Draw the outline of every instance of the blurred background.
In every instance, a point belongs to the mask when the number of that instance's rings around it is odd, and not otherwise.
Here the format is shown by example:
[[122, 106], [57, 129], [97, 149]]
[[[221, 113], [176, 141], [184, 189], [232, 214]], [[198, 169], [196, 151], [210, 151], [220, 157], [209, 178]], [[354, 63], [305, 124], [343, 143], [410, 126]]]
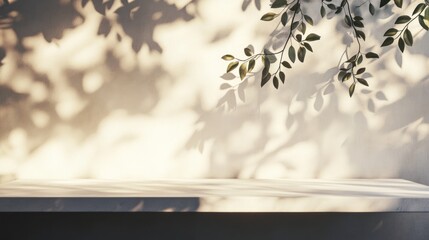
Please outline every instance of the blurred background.
[[[318, 24], [306, 30], [323, 36], [313, 45], [314, 53], [307, 55], [305, 63], [298, 63], [286, 73], [286, 83], [277, 90], [270, 84], [260, 89], [260, 65], [254, 75], [242, 81], [225, 72], [227, 63], [220, 58], [227, 53], [244, 57], [243, 48], [252, 44], [257, 52], [267, 43], [275, 47], [276, 43], [270, 35], [277, 25], [273, 22], [261, 22], [260, 18], [269, 8], [269, 0], [84, 0], [2, 1], [0, 6], [0, 141], [0, 182], [12, 179], [33, 178], [63, 179], [80, 178], [121, 179], [176, 178], [403, 178], [429, 185], [429, 109], [426, 105], [429, 101], [429, 35], [414, 23], [409, 26], [415, 36], [414, 46], [401, 54], [396, 46], [380, 49], [384, 31], [392, 26], [398, 9], [386, 8], [371, 16], [365, 6], [353, 10], [365, 17], [367, 39], [362, 50], [379, 52], [380, 59], [367, 63], [369, 87], [358, 86], [352, 99], [348, 95], [347, 86], [337, 80], [338, 63], [344, 51], [355, 46], [341, 18], [321, 19], [318, 15], [320, 1], [307, 3], [306, 9]], [[410, 14], [419, 1], [415, 1], [403, 10]]]

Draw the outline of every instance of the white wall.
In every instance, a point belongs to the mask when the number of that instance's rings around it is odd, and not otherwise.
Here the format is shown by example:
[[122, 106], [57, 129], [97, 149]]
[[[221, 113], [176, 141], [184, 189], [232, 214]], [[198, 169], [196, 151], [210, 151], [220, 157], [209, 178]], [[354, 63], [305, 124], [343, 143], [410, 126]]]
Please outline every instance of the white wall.
[[[268, 9], [267, 1], [262, 1], [262, 11], [257, 10], [252, 1], [246, 11], [242, 11], [242, 1], [218, 0], [200, 0], [196, 6], [191, 6], [186, 10], [195, 15], [190, 21], [180, 20], [155, 25], [153, 38], [162, 49], [162, 53], [150, 50], [145, 44], [137, 55], [132, 51], [130, 39], [126, 35], [119, 44], [113, 32], [106, 38], [96, 35], [101, 18], [89, 4], [82, 11], [85, 21], [73, 29], [66, 30], [62, 39], [47, 43], [40, 34], [26, 38], [23, 45], [32, 50], [21, 54], [14, 49], [16, 38], [11, 30], [3, 31], [2, 42], [7, 48], [8, 54], [0, 71], [0, 83], [9, 86], [17, 92], [30, 95], [24, 102], [3, 105], [0, 153], [0, 174], [26, 178], [199, 178], [203, 177], [238, 178], [403, 178], [429, 184], [427, 173], [429, 166], [429, 109], [425, 106], [429, 98], [428, 49], [429, 34], [421, 32], [415, 36], [415, 46], [407, 49], [400, 59], [396, 47], [378, 50], [384, 30], [391, 26], [392, 19], [380, 14], [381, 19], [372, 18], [367, 24], [365, 48], [380, 52], [380, 59], [367, 65], [372, 75], [369, 88], [359, 86], [353, 98], [349, 98], [346, 86], [333, 78], [340, 57], [345, 48], [343, 41], [348, 41], [335, 19], [322, 21], [315, 27], [307, 30], [321, 34], [322, 39], [313, 45], [314, 53], [308, 55], [304, 64], [296, 64], [293, 70], [287, 71], [287, 82], [277, 91], [271, 86], [259, 88], [259, 80], [252, 77], [245, 80], [247, 86], [239, 85], [231, 93], [219, 88], [227, 64], [219, 58], [224, 54], [244, 55], [241, 50], [249, 44], [261, 50], [275, 24], [259, 21], [260, 16]], [[217, 108], [218, 102], [226, 99], [233, 104], [232, 95], [236, 98], [236, 105], [231, 108]], [[245, 101], [241, 101], [237, 91], [244, 91]], [[240, 80], [230, 80], [231, 85], [238, 84]]]

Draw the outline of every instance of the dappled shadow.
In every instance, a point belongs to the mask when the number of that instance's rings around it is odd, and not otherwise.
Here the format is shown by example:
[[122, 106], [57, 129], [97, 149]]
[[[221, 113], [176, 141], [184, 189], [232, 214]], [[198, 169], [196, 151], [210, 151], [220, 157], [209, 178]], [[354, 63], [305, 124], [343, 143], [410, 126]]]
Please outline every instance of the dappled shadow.
[[[75, 1], [59, 1], [55, 0], [39, 1], [17, 0], [9, 3], [4, 1], [0, 7], [2, 43], [0, 56], [3, 72], [0, 82], [0, 141], [9, 142], [12, 135], [17, 131], [21, 142], [19, 148], [25, 152], [32, 153], [58, 133], [59, 128], [68, 131], [82, 141], [94, 134], [104, 119], [116, 111], [125, 111], [128, 115], [149, 114], [159, 102], [162, 87], [175, 81], [158, 63], [150, 67], [142, 67], [135, 63], [143, 46], [151, 51], [162, 52], [162, 46], [155, 40], [154, 33], [158, 26], [179, 21], [190, 21], [194, 17], [185, 9], [198, 1], [191, 1], [183, 7], [163, 1], [115, 1], [111, 0]], [[72, 59], [85, 51], [90, 53], [73, 65]], [[118, 48], [126, 49], [123, 53], [135, 52], [133, 54], [118, 54]], [[105, 39], [104, 43], [97, 40], [97, 36]], [[42, 61], [34, 60], [40, 56]], [[129, 63], [124, 68], [124, 61]], [[39, 52], [42, 47], [45, 52]]]

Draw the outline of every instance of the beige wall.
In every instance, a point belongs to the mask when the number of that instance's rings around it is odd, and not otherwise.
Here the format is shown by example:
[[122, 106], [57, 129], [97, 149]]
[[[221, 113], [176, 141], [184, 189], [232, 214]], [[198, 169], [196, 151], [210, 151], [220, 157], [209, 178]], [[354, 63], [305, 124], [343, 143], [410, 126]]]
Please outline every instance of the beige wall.
[[[219, 58], [226, 53], [241, 55], [244, 47], [251, 43], [258, 49], [262, 48], [275, 24], [258, 21], [267, 8], [267, 1], [262, 1], [262, 11], [257, 10], [253, 2], [242, 12], [242, 0], [199, 0], [196, 5], [190, 5], [184, 10], [163, 9], [156, 1], [145, 3], [147, 18], [134, 26], [133, 33], [144, 42], [137, 55], [131, 47], [133, 41], [116, 25], [107, 37], [97, 35], [101, 19], [90, 4], [79, 10], [85, 20], [74, 27], [65, 30], [62, 38], [48, 43], [40, 33], [23, 38], [22, 44], [28, 51], [19, 51], [15, 48], [19, 41], [12, 30], [2, 30], [1, 40], [8, 53], [0, 72], [0, 84], [11, 88], [17, 94], [1, 93], [14, 101], [3, 101], [0, 107], [0, 175], [21, 178], [196, 178], [206, 177], [237, 178], [404, 178], [429, 184], [427, 173], [429, 166], [429, 108], [425, 106], [429, 99], [428, 48], [429, 34], [420, 32], [415, 36], [415, 46], [406, 50], [400, 58], [395, 47], [378, 50], [383, 31], [391, 26], [391, 19], [380, 13], [380, 19], [368, 18], [365, 48], [380, 52], [380, 59], [367, 65], [373, 77], [369, 78], [370, 88], [358, 87], [354, 97], [350, 99], [346, 87], [334, 78], [338, 62], [348, 40], [337, 19], [323, 20], [309, 31], [320, 33], [322, 39], [313, 45], [314, 53], [308, 55], [304, 64], [296, 64], [293, 70], [287, 72], [287, 83], [278, 90], [268, 85], [261, 89], [257, 80], [252, 76], [240, 84], [239, 80], [223, 81], [221, 77], [227, 64]], [[238, 85], [232, 91], [220, 90], [219, 85], [225, 82]], [[181, 9], [188, 1], [172, 1]], [[122, 41], [118, 42], [115, 32], [121, 33]], [[107, 16], [114, 19], [115, 15], [110, 11]]]

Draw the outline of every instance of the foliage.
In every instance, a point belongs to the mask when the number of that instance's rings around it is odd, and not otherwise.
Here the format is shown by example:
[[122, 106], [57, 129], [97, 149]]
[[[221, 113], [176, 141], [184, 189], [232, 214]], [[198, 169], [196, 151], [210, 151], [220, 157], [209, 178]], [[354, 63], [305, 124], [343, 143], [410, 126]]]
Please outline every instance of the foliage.
[[[276, 90], [279, 88], [280, 83], [285, 84], [286, 74], [285, 70], [292, 68], [296, 62], [304, 62], [308, 52], [313, 52], [312, 42], [322, 39], [317, 33], [307, 31], [308, 27], [315, 25], [316, 16], [310, 16], [302, 6], [306, 3], [302, 0], [273, 0], [271, 6], [272, 12], [265, 13], [261, 18], [262, 21], [269, 21], [278, 20], [280, 25], [283, 29], [279, 31], [278, 35], [283, 37], [284, 41], [283, 45], [279, 51], [270, 51], [268, 46], [259, 53], [255, 53], [252, 46], [247, 47], [243, 50], [247, 58], [241, 59], [230, 54], [224, 55], [222, 59], [230, 62], [227, 67], [227, 73], [228, 73], [238, 68], [239, 75], [242, 81], [253, 71], [256, 61], [260, 60], [263, 67], [261, 79], [261, 88], [271, 81]], [[351, 80], [348, 86], [350, 98], [355, 91], [357, 84], [369, 86], [368, 81], [362, 75], [367, 72], [364, 59], [375, 59], [380, 57], [376, 52], [363, 52], [362, 45], [366, 38], [365, 31], [364, 18], [356, 14], [352, 11], [351, 1], [347, 0], [342, 0], [337, 2], [332, 0], [321, 0], [319, 13], [321, 18], [327, 18], [328, 15], [337, 15], [343, 19], [346, 27], [352, 30], [354, 41], [357, 46], [357, 50], [348, 57], [347, 48], [344, 55], [345, 59], [341, 59], [337, 75], [339, 81], [344, 82]], [[388, 29], [384, 34], [385, 39], [380, 47], [385, 47], [397, 42], [400, 51], [404, 52], [405, 46], [413, 46], [413, 34], [409, 28], [410, 23], [417, 20], [422, 29], [429, 31], [429, 0], [422, 0], [415, 8], [411, 15], [402, 15], [397, 17], [393, 27]], [[399, 8], [403, 7], [403, 0], [381, 0], [379, 6], [380, 9], [392, 4]], [[376, 12], [376, 8], [370, 0], [367, 0], [354, 7], [360, 7], [367, 6], [370, 14], [375, 16]], [[283, 32], [287, 32], [286, 36]]]

